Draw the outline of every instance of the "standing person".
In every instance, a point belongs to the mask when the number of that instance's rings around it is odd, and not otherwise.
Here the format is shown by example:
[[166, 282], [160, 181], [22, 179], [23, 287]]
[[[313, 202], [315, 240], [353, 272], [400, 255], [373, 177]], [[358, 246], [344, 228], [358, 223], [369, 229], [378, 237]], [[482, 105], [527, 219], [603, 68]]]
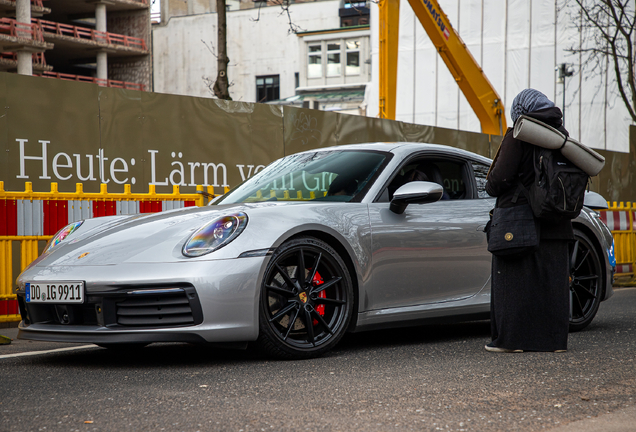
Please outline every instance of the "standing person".
[[[574, 239], [571, 221], [551, 222], [540, 220], [539, 248], [535, 252], [515, 258], [492, 256], [491, 301], [491, 331], [492, 341], [484, 348], [491, 352], [555, 351], [561, 352], [567, 349], [569, 322], [569, 242]], [[535, 145], [513, 138], [512, 128], [508, 128], [487, 178], [486, 190], [492, 197], [497, 197], [496, 207], [505, 208], [529, 203], [524, 193], [518, 194], [519, 181], [528, 190], [535, 177], [533, 159]], [[522, 114], [537, 119], [559, 130], [567, 136], [569, 132], [563, 127], [561, 110], [542, 93], [533, 89], [526, 89], [519, 93], [512, 102], [511, 116], [514, 123]], [[513, 201], [516, 191], [518, 200]]]

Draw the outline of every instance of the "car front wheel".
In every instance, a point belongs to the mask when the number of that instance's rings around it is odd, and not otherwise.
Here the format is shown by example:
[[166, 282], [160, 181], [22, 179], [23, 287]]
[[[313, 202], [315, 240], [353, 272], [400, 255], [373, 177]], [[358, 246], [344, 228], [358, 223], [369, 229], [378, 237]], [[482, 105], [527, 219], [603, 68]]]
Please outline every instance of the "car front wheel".
[[337, 252], [326, 243], [314, 237], [304, 237], [291, 240], [281, 245], [273, 255], [267, 268], [262, 282], [259, 312], [260, 323], [258, 344], [265, 353], [274, 357], [286, 359], [297, 359], [317, 357], [335, 346], [344, 334], [351, 318], [353, 306], [353, 292], [350, 274], [345, 264]]
[[583, 232], [574, 229], [575, 241], [571, 248], [570, 259], [570, 323], [569, 327], [570, 331], [580, 331], [589, 325], [597, 313], [603, 294], [603, 272], [599, 256], [593, 244]]

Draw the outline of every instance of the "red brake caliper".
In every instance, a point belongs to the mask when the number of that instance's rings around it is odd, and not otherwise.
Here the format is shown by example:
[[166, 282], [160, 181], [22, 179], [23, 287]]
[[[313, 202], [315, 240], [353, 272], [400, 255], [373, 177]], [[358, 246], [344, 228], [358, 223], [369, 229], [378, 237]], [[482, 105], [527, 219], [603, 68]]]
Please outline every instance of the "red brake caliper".
[[[312, 280], [312, 284], [313, 286], [317, 286], [321, 285], [325, 282], [317, 271], [316, 272]], [[324, 316], [325, 312], [325, 306], [324, 304], [320, 304], [315, 307], [315, 309], [318, 313], [320, 316]], [[326, 294], [324, 290], [319, 292], [319, 298], [326, 298]], [[319, 323], [318, 322], [315, 318], [313, 321], [313, 325], [317, 325]]]

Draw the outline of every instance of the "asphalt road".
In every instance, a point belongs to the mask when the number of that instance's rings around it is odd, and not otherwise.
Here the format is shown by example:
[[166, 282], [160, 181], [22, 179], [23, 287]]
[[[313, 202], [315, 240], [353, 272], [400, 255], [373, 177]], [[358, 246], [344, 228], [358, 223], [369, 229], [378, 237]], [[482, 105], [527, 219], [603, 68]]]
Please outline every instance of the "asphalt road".
[[[18, 341], [0, 347], [0, 431], [246, 431], [315, 430], [339, 431], [432, 430], [457, 431], [570, 429], [600, 423], [598, 430], [609, 430], [602, 422], [619, 415], [623, 425], [636, 423], [636, 288], [618, 289], [614, 297], [601, 305], [598, 316], [588, 329], [571, 335], [567, 353], [492, 354], [482, 348], [489, 339], [489, 323], [483, 322], [380, 331], [347, 336], [336, 349], [320, 359], [282, 362], [264, 359], [248, 352], [216, 350], [181, 344], [154, 344], [135, 353], [114, 353], [98, 347], [8, 358], [10, 354], [69, 347], [65, 344]], [[15, 336], [15, 329], [0, 329], [0, 334]]]

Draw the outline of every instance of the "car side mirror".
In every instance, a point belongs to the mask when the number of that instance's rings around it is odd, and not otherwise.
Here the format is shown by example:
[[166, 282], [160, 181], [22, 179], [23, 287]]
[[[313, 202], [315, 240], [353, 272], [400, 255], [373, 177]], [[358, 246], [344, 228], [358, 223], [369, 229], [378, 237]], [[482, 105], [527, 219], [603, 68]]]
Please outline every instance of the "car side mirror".
[[422, 204], [435, 202], [441, 199], [443, 194], [443, 190], [442, 186], [436, 183], [420, 181], [412, 181], [398, 188], [394, 194], [390, 204], [390, 210], [397, 214], [402, 214], [405, 210], [408, 204]]

